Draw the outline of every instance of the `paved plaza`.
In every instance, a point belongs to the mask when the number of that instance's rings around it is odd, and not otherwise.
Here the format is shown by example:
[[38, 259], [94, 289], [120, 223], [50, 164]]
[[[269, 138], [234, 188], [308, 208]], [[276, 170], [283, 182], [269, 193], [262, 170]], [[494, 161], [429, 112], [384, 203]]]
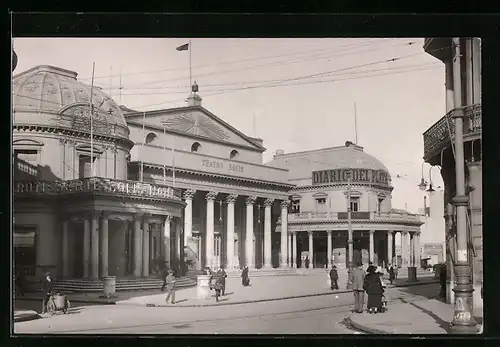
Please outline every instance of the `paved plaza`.
[[[227, 295], [220, 304], [215, 304], [215, 298], [205, 301], [209, 306], [198, 307], [194, 304], [201, 304], [201, 300], [193, 299], [196, 294], [196, 288], [184, 289], [178, 292], [179, 304], [153, 307], [146, 304], [163, 303], [165, 293], [145, 295], [136, 292], [136, 297], [119, 300], [116, 305], [74, 305], [69, 314], [57, 314], [26, 322], [15, 323], [14, 328], [16, 334], [49, 333], [109, 334], [113, 333], [134, 334], [322, 334], [353, 334], [363, 330], [368, 333], [374, 333], [368, 330], [356, 328], [349, 325], [349, 320], [355, 316], [351, 313], [353, 298], [352, 293], [341, 289], [333, 293], [327, 286], [326, 276], [316, 274], [305, 276], [271, 276], [252, 279], [252, 286], [243, 288], [238, 278], [229, 278], [227, 284]], [[430, 302], [438, 295], [439, 285], [434, 282], [412, 286], [387, 289], [386, 296], [390, 302], [390, 314], [373, 316], [367, 315], [355, 315], [364, 319], [361, 324], [375, 324], [382, 319], [394, 319], [400, 326], [405, 317], [404, 302]], [[432, 315], [416, 317], [421, 321], [430, 321], [428, 333], [437, 333], [432, 323]]]

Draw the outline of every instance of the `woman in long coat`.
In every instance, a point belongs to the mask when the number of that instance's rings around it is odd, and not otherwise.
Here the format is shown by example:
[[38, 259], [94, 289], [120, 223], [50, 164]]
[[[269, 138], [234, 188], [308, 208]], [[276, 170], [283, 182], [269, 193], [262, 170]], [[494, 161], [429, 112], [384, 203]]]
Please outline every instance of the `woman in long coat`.
[[363, 287], [368, 295], [368, 299], [367, 306], [369, 313], [373, 313], [382, 312], [382, 298], [384, 290], [381, 282], [379, 274], [376, 273], [376, 267], [370, 266], [367, 270], [367, 275], [365, 276], [364, 283]]
[[242, 285], [244, 286], [248, 286], [250, 282], [249, 279], [249, 271], [248, 266], [245, 266], [243, 270], [241, 275], [242, 279]]

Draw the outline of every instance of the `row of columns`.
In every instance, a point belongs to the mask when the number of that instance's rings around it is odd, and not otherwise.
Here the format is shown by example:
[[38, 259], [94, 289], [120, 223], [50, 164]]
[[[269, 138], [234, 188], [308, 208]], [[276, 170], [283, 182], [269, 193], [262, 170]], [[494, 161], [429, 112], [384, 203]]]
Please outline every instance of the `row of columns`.
[[[412, 233], [403, 230], [402, 235], [402, 267], [420, 267], [420, 232]], [[293, 267], [297, 267], [297, 231], [292, 231], [288, 236], [288, 264]], [[390, 264], [392, 263], [393, 255], [394, 231], [387, 231], [387, 258]], [[332, 231], [326, 231], [327, 235], [327, 260], [328, 268], [331, 268], [333, 262], [332, 255]], [[374, 236], [375, 230], [369, 230], [369, 261], [374, 262]], [[311, 261], [314, 257], [313, 231], [308, 231], [309, 257]], [[312, 268], [312, 260], [309, 264]]]
[[[108, 234], [109, 216], [107, 212], [100, 212], [96, 211], [89, 216], [84, 217], [83, 222], [83, 277], [95, 279], [108, 276], [108, 261], [109, 247]], [[135, 277], [144, 277], [149, 276], [150, 272], [149, 265], [150, 261], [149, 246], [150, 248], [149, 235], [149, 222], [146, 216], [138, 214], [134, 216], [133, 229], [133, 253], [132, 257], [133, 261], [133, 273]], [[62, 273], [63, 277], [69, 277], [70, 270], [69, 267], [69, 220], [64, 220], [62, 224]], [[170, 226], [171, 216], [166, 216], [162, 225], [163, 233], [162, 233], [164, 245], [164, 260], [170, 262], [170, 240], [171, 230]], [[177, 250], [181, 249], [178, 244]]]
[[[206, 202], [206, 221], [205, 252], [206, 266], [215, 267], [214, 250], [214, 202], [218, 194], [218, 192], [206, 192], [205, 198]], [[235, 211], [234, 204], [239, 195], [230, 193], [226, 198], [227, 212], [226, 220], [227, 224], [226, 228], [227, 232], [226, 243], [226, 267], [231, 270], [235, 265], [234, 249]], [[254, 253], [253, 242], [254, 217], [253, 215], [254, 207], [257, 197], [253, 196], [248, 196], [245, 201], [246, 205], [246, 235], [244, 244], [245, 254], [245, 264], [250, 268], [255, 266], [254, 261], [255, 257]], [[271, 214], [271, 209], [274, 201], [271, 197], [264, 200], [264, 268], [272, 268]], [[183, 197], [186, 203], [185, 212], [184, 229], [185, 244], [187, 244], [187, 239], [192, 237], [193, 198], [196, 191], [192, 190], [186, 190]], [[284, 201], [281, 205], [281, 216], [285, 226], [282, 225], [281, 234], [281, 250], [282, 258], [279, 265], [283, 267], [287, 266], [287, 230], [286, 225], [288, 209], [288, 201]]]

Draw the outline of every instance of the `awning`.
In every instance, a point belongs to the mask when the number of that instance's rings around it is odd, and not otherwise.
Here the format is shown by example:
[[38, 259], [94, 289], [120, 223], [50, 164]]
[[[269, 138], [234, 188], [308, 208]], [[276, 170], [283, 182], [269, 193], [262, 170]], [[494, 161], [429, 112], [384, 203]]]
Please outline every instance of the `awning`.
[[35, 232], [14, 232], [13, 243], [14, 247], [35, 247]]

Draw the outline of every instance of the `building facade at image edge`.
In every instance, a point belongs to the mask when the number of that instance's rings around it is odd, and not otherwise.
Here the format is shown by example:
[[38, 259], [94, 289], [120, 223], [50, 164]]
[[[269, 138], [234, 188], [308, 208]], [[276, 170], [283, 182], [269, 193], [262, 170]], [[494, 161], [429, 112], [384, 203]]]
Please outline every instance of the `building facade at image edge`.
[[[482, 132], [481, 81], [481, 42], [479, 38], [461, 38], [460, 43], [460, 52], [461, 103], [464, 116], [464, 154], [466, 162], [466, 193], [469, 199], [467, 218], [467, 234], [469, 263], [472, 269], [472, 279], [474, 290], [474, 306], [481, 305], [480, 290], [483, 277], [482, 202], [482, 145], [481, 136]], [[447, 299], [449, 303], [454, 302], [454, 284], [453, 261], [456, 251], [456, 228], [452, 218], [454, 214], [452, 200], [455, 194], [454, 126], [454, 114], [459, 110], [455, 109], [453, 73], [453, 49], [452, 38], [426, 38], [424, 48], [426, 52], [443, 62], [445, 66], [446, 114], [423, 133], [424, 149], [424, 160], [431, 165], [439, 165], [444, 183], [444, 209], [446, 217]]]
[[[378, 263], [393, 261], [392, 232], [401, 232], [406, 235], [407, 245], [403, 266], [411, 265], [416, 256], [420, 222], [417, 217], [406, 212], [390, 210], [390, 175], [382, 164], [355, 145], [315, 151], [328, 154], [322, 166], [306, 165], [308, 178], [294, 176], [295, 169], [278, 162], [291, 155], [276, 156], [270, 164], [262, 165], [263, 140], [245, 135], [201, 106], [201, 97], [195, 92], [189, 94], [186, 107], [142, 112], [137, 112], [118, 105], [97, 86], [92, 92], [93, 118], [90, 122], [90, 86], [77, 81], [77, 73], [52, 66], [39, 66], [13, 76], [14, 221], [14, 264], [29, 277], [39, 277], [48, 270], [57, 278], [74, 278], [94, 280], [107, 276], [122, 278], [142, 278], [152, 276], [157, 263], [164, 260], [172, 267], [200, 270], [207, 266], [225, 266], [229, 271], [247, 265], [251, 268], [269, 268], [303, 266], [297, 254], [307, 249], [312, 260], [310, 267], [345, 263], [346, 203], [346, 175], [352, 175], [352, 194], [355, 255], [365, 261], [366, 254]], [[313, 160], [318, 155], [313, 151], [300, 154]], [[353, 156], [351, 160], [338, 159]]]

